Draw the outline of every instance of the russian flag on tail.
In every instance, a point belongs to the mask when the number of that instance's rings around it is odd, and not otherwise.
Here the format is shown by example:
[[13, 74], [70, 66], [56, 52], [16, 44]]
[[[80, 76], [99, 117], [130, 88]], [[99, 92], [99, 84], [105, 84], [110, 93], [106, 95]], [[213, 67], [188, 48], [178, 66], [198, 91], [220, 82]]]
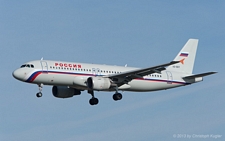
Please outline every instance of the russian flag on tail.
[[188, 57], [188, 53], [181, 53], [180, 56], [184, 57]]

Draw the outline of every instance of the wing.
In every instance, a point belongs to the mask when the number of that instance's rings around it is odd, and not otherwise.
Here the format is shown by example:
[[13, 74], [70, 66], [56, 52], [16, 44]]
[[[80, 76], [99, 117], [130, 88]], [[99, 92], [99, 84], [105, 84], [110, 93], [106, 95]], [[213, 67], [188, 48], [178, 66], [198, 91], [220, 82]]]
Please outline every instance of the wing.
[[138, 69], [130, 71], [125, 72], [118, 74], [114, 74], [106, 76], [103, 77], [107, 77], [109, 78], [116, 84], [117, 84], [118, 87], [124, 84], [126, 84], [132, 80], [138, 78], [142, 78], [144, 76], [154, 73], [162, 73], [160, 72], [166, 69], [165, 67], [181, 62], [179, 61], [172, 61], [172, 62], [156, 66], [152, 67], [150, 67], [142, 69]]

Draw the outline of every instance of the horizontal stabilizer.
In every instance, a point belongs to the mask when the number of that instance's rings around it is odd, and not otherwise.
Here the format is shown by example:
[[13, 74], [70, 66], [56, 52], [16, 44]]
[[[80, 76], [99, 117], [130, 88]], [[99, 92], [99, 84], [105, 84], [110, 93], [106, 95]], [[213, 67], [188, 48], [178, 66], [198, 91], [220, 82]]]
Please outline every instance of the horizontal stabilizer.
[[204, 73], [192, 75], [183, 77], [183, 79], [191, 79], [199, 77], [203, 77], [209, 75], [217, 73], [218, 72], [206, 72], [208, 73]]

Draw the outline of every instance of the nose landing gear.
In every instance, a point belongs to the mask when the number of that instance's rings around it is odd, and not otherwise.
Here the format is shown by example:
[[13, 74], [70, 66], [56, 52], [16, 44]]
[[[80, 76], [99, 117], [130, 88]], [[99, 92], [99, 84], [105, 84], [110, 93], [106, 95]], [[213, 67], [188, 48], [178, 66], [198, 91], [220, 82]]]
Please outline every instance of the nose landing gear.
[[40, 92], [39, 92], [35, 95], [39, 98], [42, 97], [42, 93]]
[[39, 84], [38, 86], [39, 88], [39, 92], [35, 95], [39, 98], [42, 97], [42, 91], [41, 93], [43, 86], [43, 84]]

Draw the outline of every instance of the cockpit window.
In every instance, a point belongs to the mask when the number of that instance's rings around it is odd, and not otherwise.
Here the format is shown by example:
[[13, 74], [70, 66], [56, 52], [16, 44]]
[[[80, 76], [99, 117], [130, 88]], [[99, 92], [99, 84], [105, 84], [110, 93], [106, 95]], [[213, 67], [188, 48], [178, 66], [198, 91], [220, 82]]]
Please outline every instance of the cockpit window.
[[26, 67], [29, 68], [34, 68], [34, 65], [32, 64], [25, 64], [20, 67], [22, 68]]

